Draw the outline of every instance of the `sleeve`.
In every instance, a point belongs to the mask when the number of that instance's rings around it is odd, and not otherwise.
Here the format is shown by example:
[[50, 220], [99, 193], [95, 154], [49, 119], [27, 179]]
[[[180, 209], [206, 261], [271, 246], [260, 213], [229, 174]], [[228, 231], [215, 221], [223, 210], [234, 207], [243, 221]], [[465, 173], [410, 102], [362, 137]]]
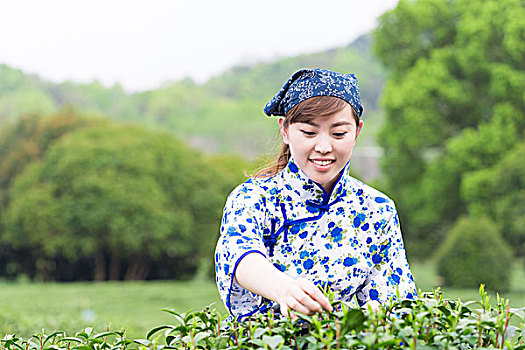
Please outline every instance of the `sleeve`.
[[247, 255], [251, 253], [257, 253], [266, 257], [266, 250], [262, 238], [265, 211], [260, 191], [249, 180], [236, 188], [229, 196], [224, 209], [219, 238], [216, 246], [215, 259], [216, 281], [221, 298], [230, 314], [237, 319], [248, 316], [257, 312], [262, 303], [262, 297], [245, 289], [234, 281], [235, 272], [240, 261]]
[[393, 206], [392, 215], [388, 221], [383, 225], [382, 232], [377, 243], [370, 248], [370, 257], [372, 264], [370, 272], [366, 280], [356, 294], [358, 303], [362, 306], [366, 303], [384, 303], [391, 299], [409, 299], [413, 299], [417, 295], [416, 288], [407, 259], [401, 232], [397, 212]]

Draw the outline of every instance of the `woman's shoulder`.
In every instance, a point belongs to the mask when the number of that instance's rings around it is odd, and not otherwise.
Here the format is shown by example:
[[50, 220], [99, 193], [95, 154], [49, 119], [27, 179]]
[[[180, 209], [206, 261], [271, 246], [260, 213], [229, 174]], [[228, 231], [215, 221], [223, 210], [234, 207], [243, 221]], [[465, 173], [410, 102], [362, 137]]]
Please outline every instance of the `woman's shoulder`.
[[366, 202], [366, 204], [372, 207], [386, 207], [395, 208], [395, 203], [389, 196], [373, 187], [353, 177], [349, 177], [349, 182], [348, 180], [349, 187], [356, 197], [357, 196], [361, 202]]
[[238, 199], [244, 199], [242, 200], [253, 199], [257, 200], [265, 197], [265, 193], [270, 192], [272, 188], [275, 188], [275, 182], [272, 177], [252, 177], [254, 178], [249, 178], [244, 182], [240, 184], [232, 191], [228, 197], [229, 200]]

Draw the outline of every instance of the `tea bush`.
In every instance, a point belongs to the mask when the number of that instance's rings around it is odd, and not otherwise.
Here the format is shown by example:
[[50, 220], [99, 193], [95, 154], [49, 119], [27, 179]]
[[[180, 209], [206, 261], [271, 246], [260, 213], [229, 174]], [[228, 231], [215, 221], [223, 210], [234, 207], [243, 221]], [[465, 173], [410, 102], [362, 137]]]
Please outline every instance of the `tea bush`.
[[480, 218], [463, 218], [452, 228], [438, 253], [438, 260], [437, 264], [438, 274], [444, 278], [445, 284], [456, 287], [475, 288], [481, 283], [485, 284], [488, 289], [500, 291], [505, 291], [509, 289], [510, 277], [512, 262], [512, 252], [502, 238], [497, 227], [489, 219], [482, 217]]
[[[242, 322], [229, 322], [209, 307], [201, 311], [180, 314], [172, 310], [165, 310], [174, 316], [177, 324], [159, 326], [149, 332], [146, 339], [126, 339], [125, 331], [95, 333], [91, 327], [69, 336], [62, 332], [55, 332], [48, 335], [43, 332], [25, 340], [8, 333], [0, 342], [2, 350], [123, 350], [128, 349], [153, 350], [176, 349], [351, 349], [467, 349], [503, 348], [518, 350], [525, 350], [524, 325], [525, 308], [511, 309], [508, 301], [497, 297], [496, 305], [491, 306], [489, 298], [481, 285], [480, 290], [481, 302], [464, 302], [445, 299], [439, 290], [429, 293], [423, 293], [417, 300], [401, 300], [382, 306], [377, 310], [351, 308], [340, 302], [333, 302], [334, 311], [312, 316], [301, 315], [294, 320], [271, 314], [258, 316]], [[508, 323], [513, 316], [521, 320], [519, 328]]]

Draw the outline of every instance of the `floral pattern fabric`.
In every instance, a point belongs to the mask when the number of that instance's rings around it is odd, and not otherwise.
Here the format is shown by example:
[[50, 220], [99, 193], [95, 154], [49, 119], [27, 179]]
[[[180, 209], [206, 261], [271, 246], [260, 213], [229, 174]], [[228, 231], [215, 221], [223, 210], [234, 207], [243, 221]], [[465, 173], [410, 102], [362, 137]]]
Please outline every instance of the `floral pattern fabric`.
[[276, 303], [246, 290], [234, 281], [235, 271], [242, 258], [248, 254], [257, 253], [267, 258], [275, 267], [293, 278], [303, 277], [335, 292], [337, 300], [363, 305], [370, 301], [384, 302], [391, 298], [414, 298], [416, 294], [414, 281], [407, 261], [395, 205], [387, 196], [350, 176], [348, 163], [331, 192], [327, 193], [323, 187], [310, 180], [291, 159], [288, 166], [276, 175], [268, 178], [253, 178], [238, 186], [230, 195], [225, 206], [220, 232], [215, 254], [216, 281], [221, 297], [232, 317], [239, 319], [277, 307]]
[[349, 103], [360, 117], [362, 116], [363, 108], [360, 102], [360, 96], [357, 77], [353, 74], [345, 74], [324, 69], [302, 69], [293, 74], [291, 78], [287, 81], [279, 91], [264, 107], [264, 112], [269, 116], [285, 116], [292, 107], [303, 101], [312, 97], [321, 96], [332, 96], [340, 98]]

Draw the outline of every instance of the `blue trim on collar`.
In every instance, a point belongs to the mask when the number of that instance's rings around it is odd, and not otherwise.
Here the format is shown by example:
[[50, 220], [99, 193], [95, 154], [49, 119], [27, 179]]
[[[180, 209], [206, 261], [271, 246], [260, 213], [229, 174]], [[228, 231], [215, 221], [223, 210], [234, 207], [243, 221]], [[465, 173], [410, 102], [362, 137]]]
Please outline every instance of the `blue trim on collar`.
[[337, 180], [332, 187], [330, 191], [330, 193], [327, 193], [323, 186], [320, 184], [312, 180], [316, 185], [320, 187], [323, 192], [323, 205], [327, 205], [333, 193], [335, 188], [339, 185], [340, 181], [344, 176], [347, 172], [349, 167], [350, 162], [350, 158], [343, 168]]
[[[314, 181], [309, 178], [299, 167], [295, 162], [294, 158], [290, 158], [287, 167], [283, 169], [285, 180], [288, 180], [287, 177], [292, 177], [292, 180], [296, 179], [303, 182], [304, 185], [309, 184], [309, 183], [318, 187], [321, 192], [322, 205], [327, 205], [335, 190], [339, 188], [349, 177], [349, 168], [351, 160], [350, 158], [347, 163], [346, 163], [329, 193], [327, 192], [321, 184]], [[304, 189], [300, 188], [299, 191], [305, 191]], [[294, 175], [297, 177], [294, 179]], [[293, 171], [290, 169], [294, 169]]]

